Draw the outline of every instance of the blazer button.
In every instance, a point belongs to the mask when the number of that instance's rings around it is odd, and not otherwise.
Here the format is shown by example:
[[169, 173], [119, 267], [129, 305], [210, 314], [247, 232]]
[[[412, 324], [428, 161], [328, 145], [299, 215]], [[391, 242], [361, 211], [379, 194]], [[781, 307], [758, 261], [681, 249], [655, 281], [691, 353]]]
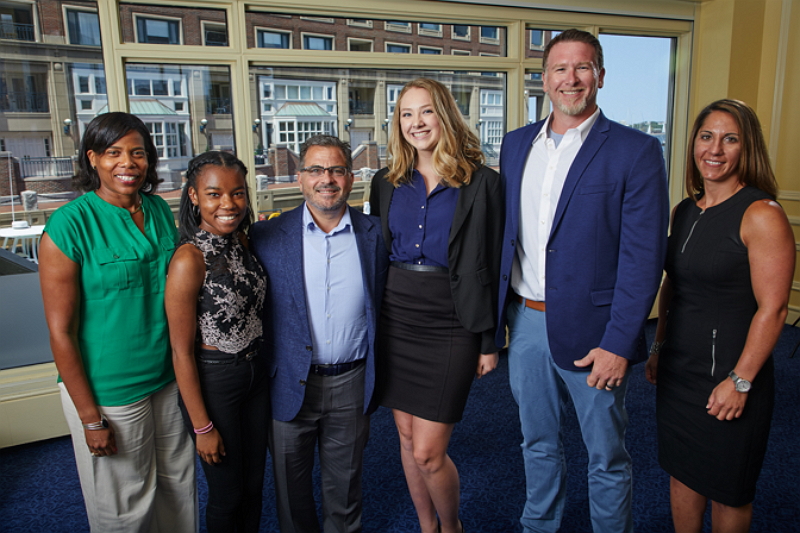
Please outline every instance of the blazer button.
[[515, 246], [515, 241], [513, 238], [510, 242], [511, 246]]
[[505, 282], [508, 278], [507, 275], [503, 275], [503, 279]]
[[312, 351], [313, 349], [313, 347], [309, 345], [308, 345], [304, 348], [308, 351]]
[[306, 381], [304, 380], [300, 380], [299, 383], [302, 386], [306, 386]]
[[454, 281], [455, 282], [459, 280], [459, 275], [455, 274], [453, 274], [451, 278], [453, 282]]

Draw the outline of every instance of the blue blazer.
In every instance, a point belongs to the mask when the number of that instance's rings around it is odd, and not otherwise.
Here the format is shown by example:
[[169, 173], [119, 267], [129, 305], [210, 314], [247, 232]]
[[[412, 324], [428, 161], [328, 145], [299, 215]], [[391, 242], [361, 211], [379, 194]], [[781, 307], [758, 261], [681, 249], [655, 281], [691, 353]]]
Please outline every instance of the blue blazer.
[[[599, 346], [634, 363], [644, 360], [647, 353], [643, 329], [659, 286], [665, 257], [669, 211], [666, 175], [662, 149], [656, 138], [609, 120], [601, 112], [570, 168], [557, 206], [547, 247], [545, 296], [549, 347], [556, 364], [563, 369], [580, 370], [572, 363]], [[500, 160], [501, 177], [505, 191], [506, 215], [501, 262], [498, 343], [505, 335], [507, 305], [514, 296], [509, 286], [519, 227], [521, 183], [528, 153], [544, 121], [507, 133], [503, 141]]]
[[[268, 358], [269, 365], [272, 418], [281, 421], [292, 421], [303, 404], [307, 377], [310, 369], [313, 347], [308, 315], [303, 266], [302, 231], [303, 205], [269, 221], [262, 221], [253, 225], [250, 232], [251, 246], [255, 255], [266, 270], [269, 280], [264, 309], [264, 344], [263, 355]], [[388, 268], [388, 255], [382, 238], [380, 222], [349, 207], [352, 222], [361, 261], [368, 327], [368, 341], [364, 393], [364, 413], [372, 412], [377, 405], [372, 405], [375, 377], [375, 344], [377, 321]]]

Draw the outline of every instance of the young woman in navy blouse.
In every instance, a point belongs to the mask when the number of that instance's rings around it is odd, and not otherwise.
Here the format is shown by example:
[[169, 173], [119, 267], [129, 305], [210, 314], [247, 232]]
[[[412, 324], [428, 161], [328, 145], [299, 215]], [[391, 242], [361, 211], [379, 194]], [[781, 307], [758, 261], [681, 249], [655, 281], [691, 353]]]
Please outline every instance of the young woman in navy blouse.
[[485, 166], [478, 139], [464, 120], [449, 89], [437, 81], [421, 78], [409, 82], [400, 94], [393, 118], [388, 146], [390, 166], [380, 171], [373, 180], [370, 203], [381, 219], [384, 238], [392, 260], [381, 312], [378, 346], [378, 384], [381, 405], [392, 408], [400, 439], [402, 465], [423, 533], [461, 533], [464, 529], [459, 517], [459, 475], [446, 450], [455, 424], [461, 419], [473, 377], [479, 378], [497, 367], [498, 356], [494, 338], [499, 252], [502, 234], [503, 208], [499, 175]]

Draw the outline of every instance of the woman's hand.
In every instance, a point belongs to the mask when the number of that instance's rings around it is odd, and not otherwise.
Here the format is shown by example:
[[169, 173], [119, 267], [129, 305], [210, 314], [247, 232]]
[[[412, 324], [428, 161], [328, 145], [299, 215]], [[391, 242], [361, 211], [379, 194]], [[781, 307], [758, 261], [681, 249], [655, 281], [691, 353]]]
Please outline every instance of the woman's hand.
[[115, 455], [118, 451], [115, 441], [115, 435], [110, 423], [107, 429], [94, 430], [84, 429], [85, 436], [88, 447], [91, 454], [96, 457]]
[[645, 370], [645, 374], [647, 381], [654, 385], [657, 384], [657, 371], [659, 354], [654, 354], [650, 355], [646, 363]]
[[498, 352], [487, 354], [480, 354], [478, 363], [476, 371], [476, 375], [478, 379], [487, 374], [496, 368], [499, 359]]
[[727, 378], [715, 387], [710, 396], [706, 407], [709, 415], [714, 416], [719, 420], [732, 420], [741, 416], [749, 393], [744, 393], [736, 391], [734, 381]]
[[221, 436], [216, 428], [212, 428], [212, 430], [207, 433], [196, 435], [196, 445], [197, 453], [202, 460], [211, 465], [221, 463], [225, 452], [223, 441]]

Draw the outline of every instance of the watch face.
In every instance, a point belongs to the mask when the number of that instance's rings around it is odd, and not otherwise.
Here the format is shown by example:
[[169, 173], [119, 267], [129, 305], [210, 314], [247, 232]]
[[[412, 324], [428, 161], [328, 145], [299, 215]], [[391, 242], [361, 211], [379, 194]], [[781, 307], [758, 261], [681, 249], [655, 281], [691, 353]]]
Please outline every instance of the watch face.
[[736, 383], [736, 390], [739, 392], [747, 392], [749, 391], [751, 387], [751, 383], [748, 381], [740, 378]]

